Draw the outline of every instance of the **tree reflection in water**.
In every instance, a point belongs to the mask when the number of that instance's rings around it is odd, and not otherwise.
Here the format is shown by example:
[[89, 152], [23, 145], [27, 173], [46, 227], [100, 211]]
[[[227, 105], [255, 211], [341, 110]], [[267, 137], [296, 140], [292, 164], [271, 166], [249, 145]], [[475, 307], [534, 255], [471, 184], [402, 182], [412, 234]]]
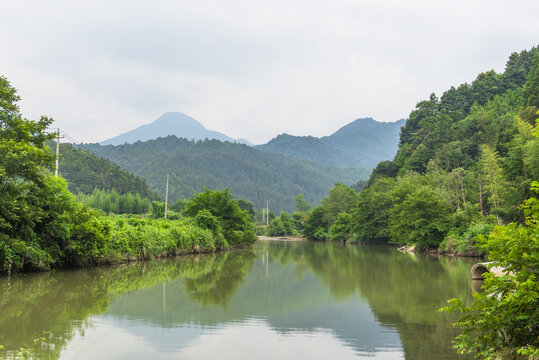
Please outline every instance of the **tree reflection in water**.
[[93, 268], [0, 278], [0, 342], [9, 352], [31, 343], [44, 330], [50, 332], [47, 342], [36, 354], [41, 359], [56, 359], [75, 335], [91, 327], [90, 315], [106, 314], [115, 318], [133, 321], [150, 321], [163, 328], [195, 324], [211, 326], [261, 317], [275, 330], [284, 333], [295, 331], [315, 332], [325, 327], [351, 347], [364, 351], [375, 351], [378, 345], [369, 343], [369, 329], [361, 329], [363, 319], [356, 318], [357, 327], [351, 329], [344, 312], [358, 306], [356, 301], [367, 302], [378, 323], [398, 332], [407, 359], [424, 359], [441, 358], [438, 354], [450, 354], [447, 358], [454, 358], [451, 342], [457, 331], [449, 326], [451, 318], [436, 311], [450, 298], [457, 297], [471, 299], [469, 270], [473, 261], [446, 257], [416, 256], [400, 253], [390, 247], [348, 246], [326, 243], [292, 242], [285, 243], [261, 242], [252, 249], [137, 263], [121, 266]]
[[192, 298], [204, 305], [215, 303], [226, 304], [227, 299], [233, 294], [252, 266], [255, 256], [253, 250], [240, 250], [229, 252], [191, 256], [186, 256], [179, 258], [134, 263], [118, 266], [90, 268], [21, 275], [0, 278], [0, 343], [4, 346], [3, 355], [0, 349], [0, 359], [32, 344], [34, 340], [46, 330], [48, 339], [35, 352], [39, 359], [57, 359], [61, 351], [76, 333], [82, 333], [89, 325], [87, 321], [89, 316], [106, 313], [111, 302], [124, 294], [183, 278], [185, 279], [185, 289]]

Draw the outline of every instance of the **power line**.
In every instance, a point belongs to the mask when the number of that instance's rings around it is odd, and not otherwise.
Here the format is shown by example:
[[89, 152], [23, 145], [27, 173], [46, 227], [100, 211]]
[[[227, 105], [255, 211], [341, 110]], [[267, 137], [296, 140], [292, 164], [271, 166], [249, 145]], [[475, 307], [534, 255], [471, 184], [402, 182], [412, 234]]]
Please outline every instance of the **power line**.
[[[72, 145], [80, 150], [84, 150], [89, 152], [91, 153], [90, 149], [85, 146], [82, 142], [78, 142], [75, 138], [70, 135], [65, 131], [59, 128], [52, 128], [56, 130], [53, 134], [55, 134], [56, 140], [56, 157], [55, 172], [55, 176], [58, 176], [59, 160], [59, 150], [60, 138], [64, 138], [70, 141], [67, 142], [72, 144]], [[62, 134], [62, 136], [59, 135]]]
[[65, 136], [65, 138], [69, 140], [69, 142], [76, 146], [81, 147], [89, 151], [89, 149], [83, 145], [83, 143], [77, 140], [72, 136], [65, 131], [66, 130], [59, 129], [61, 133]]

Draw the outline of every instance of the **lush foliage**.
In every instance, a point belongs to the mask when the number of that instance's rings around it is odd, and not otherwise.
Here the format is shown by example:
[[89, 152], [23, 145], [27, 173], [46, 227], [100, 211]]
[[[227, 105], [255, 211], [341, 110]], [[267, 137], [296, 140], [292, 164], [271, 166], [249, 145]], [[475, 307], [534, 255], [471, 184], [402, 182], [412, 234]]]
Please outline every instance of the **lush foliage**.
[[449, 89], [439, 100], [433, 93], [428, 100], [419, 102], [402, 129], [399, 150], [393, 160], [379, 163], [352, 207], [340, 213], [324, 205], [312, 210], [302, 234], [311, 239], [388, 242], [466, 254], [487, 253], [493, 265], [505, 269], [506, 275], [499, 277], [487, 274], [483, 292], [475, 295], [475, 302], [469, 306], [460, 300], [454, 300], [446, 310], [463, 313], [457, 324], [464, 332], [456, 339], [459, 351], [476, 353], [476, 358], [539, 358], [539, 200], [533, 198], [530, 189], [539, 190], [539, 162], [539, 51], [535, 48], [511, 55], [503, 75], [492, 71], [481, 74], [472, 83]]
[[307, 212], [312, 209], [310, 208], [312, 207], [304, 198], [303, 194], [298, 194], [295, 199], [295, 211], [302, 212]]
[[328, 236], [329, 226], [332, 224], [328, 224], [325, 213], [326, 212], [323, 206], [319, 206], [314, 208], [308, 216], [303, 229], [303, 234], [307, 239], [320, 240], [325, 240]]
[[109, 191], [96, 188], [91, 194], [87, 195], [81, 193], [77, 195], [77, 199], [82, 202], [90, 205], [92, 208], [102, 210], [106, 213], [123, 214], [141, 214], [149, 211], [149, 198], [142, 198], [139, 193], [133, 194], [129, 192], [125, 194], [121, 195], [114, 189]]
[[[208, 191], [196, 196], [187, 204], [186, 213], [195, 219], [174, 220], [128, 219], [104, 217], [87, 205], [77, 201], [69, 191], [65, 179], [51, 176], [54, 157], [45, 143], [53, 137], [45, 132], [53, 120], [43, 117], [38, 122], [22, 118], [15, 103], [19, 100], [15, 90], [4, 77], [0, 77], [0, 187], [2, 195], [0, 199], [0, 272], [31, 270], [45, 270], [53, 267], [76, 266], [123, 261], [130, 259], [143, 259], [186, 252], [211, 251], [228, 247], [228, 241], [232, 244], [249, 244], [255, 240], [249, 214], [241, 210], [227, 191], [213, 192]], [[140, 212], [145, 202], [139, 196], [130, 194], [120, 195], [115, 191], [94, 190], [91, 195], [82, 197], [90, 203], [107, 211], [124, 212]], [[163, 204], [155, 201], [151, 205], [151, 213], [155, 218], [162, 217]]]
[[147, 259], [162, 256], [194, 252], [205, 252], [228, 247], [227, 243], [223, 238], [221, 234], [210, 229], [198, 226], [200, 222], [196, 222], [181, 220], [122, 218], [108, 218], [100, 218], [107, 226], [109, 239], [104, 250], [104, 254], [99, 261], [108, 262], [121, 261], [126, 258]]
[[96, 188], [109, 191], [113, 190], [122, 196], [128, 193], [139, 194], [143, 197], [156, 197], [152, 193], [144, 180], [122, 169], [117, 165], [111, 163], [107, 160], [96, 156], [86, 150], [77, 148], [69, 144], [60, 144], [59, 175], [65, 178], [68, 182], [69, 191], [76, 193], [91, 194]]
[[390, 211], [390, 216], [389, 218], [391, 241], [399, 244], [416, 245], [421, 248], [425, 248], [431, 246], [437, 246], [443, 239], [449, 228], [449, 207], [437, 193], [435, 190], [427, 186], [415, 186], [415, 174], [409, 173], [407, 177], [402, 178], [396, 185], [393, 192], [394, 198], [394, 204]]
[[[331, 190], [329, 198], [322, 201], [322, 207], [310, 216], [303, 231], [306, 237], [315, 239], [330, 238], [354, 241], [385, 243], [389, 242], [467, 254], [476, 254], [482, 251], [476, 246], [476, 236], [487, 234], [496, 225], [513, 221], [521, 223], [525, 220], [518, 206], [531, 196], [529, 188], [532, 180], [539, 179], [539, 138], [533, 135], [539, 130], [535, 120], [538, 116], [537, 87], [539, 83], [539, 51], [535, 48], [511, 55], [503, 75], [492, 71], [479, 75], [472, 83], [449, 89], [439, 99], [433, 94], [426, 100], [419, 102], [402, 127], [399, 150], [392, 161], [384, 161], [376, 165], [367, 184], [357, 183], [357, 189], [363, 187], [354, 201], [350, 196], [350, 202], [343, 200], [334, 201], [338, 208], [332, 209], [332, 192], [344, 192], [340, 184]], [[334, 227], [340, 212], [350, 214], [350, 223], [344, 215]]]
[[292, 213], [291, 215], [285, 212], [281, 212], [280, 216], [272, 219], [269, 225], [266, 230], [265, 235], [272, 236], [299, 236], [302, 229], [306, 214], [303, 212], [297, 212]]
[[358, 194], [358, 201], [352, 213], [353, 232], [355, 232], [359, 238], [375, 242], [385, 243], [389, 241], [390, 237], [389, 227], [388, 227], [390, 212], [393, 202], [393, 198], [391, 192], [395, 184], [395, 179], [389, 178], [383, 178], [376, 182], [371, 186], [365, 189]]
[[74, 197], [68, 191], [64, 180], [51, 177], [49, 170], [55, 159], [45, 144], [51, 137], [45, 131], [53, 120], [43, 117], [38, 121], [23, 119], [16, 104], [19, 99], [15, 90], [4, 77], [0, 77], [0, 186], [2, 195], [0, 199], [0, 268], [2, 272], [27, 268], [47, 269], [53, 264], [61, 265], [70, 264], [84, 264], [87, 257], [99, 256], [103, 240], [102, 229], [96, 222], [93, 211], [75, 201]]
[[159, 139], [116, 146], [86, 145], [94, 154], [108, 159], [114, 163], [146, 180], [152, 190], [164, 195], [166, 173], [170, 173], [169, 188], [169, 199], [173, 202], [179, 199], [185, 199], [204, 190], [204, 186], [213, 189], [223, 190], [228, 187], [235, 196], [250, 202], [259, 210], [268, 199], [270, 209], [276, 213], [294, 210], [294, 199], [297, 194], [304, 193], [306, 201], [316, 205], [336, 181], [350, 184], [368, 177], [369, 170], [365, 168], [342, 168], [305, 161], [274, 153], [261, 151], [249, 146], [215, 140], [191, 141], [170, 136]]
[[271, 140], [265, 144], [256, 146], [256, 148], [265, 151], [278, 153], [291, 156], [297, 158], [319, 163], [335, 166], [348, 167], [359, 166], [361, 162], [343, 154], [338, 150], [326, 144], [319, 138], [311, 136], [296, 136], [285, 134], [281, 134]]
[[[254, 235], [254, 228], [248, 212], [240, 209], [236, 200], [234, 200], [228, 189], [221, 191], [211, 191], [206, 188], [203, 192], [196, 195], [187, 203], [183, 213], [187, 216], [196, 218], [203, 216], [206, 218], [210, 215], [220, 224], [225, 239], [232, 245], [251, 244], [257, 239]], [[208, 224], [211, 220], [205, 220]]]
[[307, 218], [303, 232], [304, 236], [310, 239], [322, 240], [326, 239], [341, 240], [345, 241], [349, 239], [352, 226], [351, 216], [349, 214], [357, 203], [357, 194], [349, 187], [343, 184], [338, 183], [330, 191], [328, 196], [323, 198], [320, 206], [316, 207]]
[[[444, 310], [458, 312], [463, 315], [456, 324], [464, 330], [457, 338], [457, 345], [460, 352], [475, 352], [478, 358], [491, 359], [501, 355], [513, 358], [518, 355], [539, 357], [539, 199], [531, 198], [522, 206], [525, 217], [525, 225], [511, 223], [505, 226], [497, 226], [490, 235], [480, 237], [481, 246], [489, 252], [492, 267], [496, 266], [504, 269], [506, 275], [498, 277], [490, 273], [486, 273], [482, 292], [475, 294], [475, 303], [466, 307], [460, 299], [450, 300], [451, 305]], [[533, 187], [539, 193], [539, 183], [534, 181]]]

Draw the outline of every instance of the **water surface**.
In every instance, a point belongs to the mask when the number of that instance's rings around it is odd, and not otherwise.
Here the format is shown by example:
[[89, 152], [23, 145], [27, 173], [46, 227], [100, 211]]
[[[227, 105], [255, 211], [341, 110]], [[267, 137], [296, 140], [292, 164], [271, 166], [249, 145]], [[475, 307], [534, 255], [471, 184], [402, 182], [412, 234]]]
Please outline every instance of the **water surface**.
[[120, 266], [83, 269], [0, 278], [0, 343], [6, 348], [0, 357], [10, 358], [19, 348], [28, 346], [45, 331], [46, 341], [34, 347], [34, 358], [45, 359], [281, 359], [452, 359], [465, 357], [456, 355], [451, 343], [457, 332], [450, 326], [451, 318], [436, 311], [450, 298], [459, 297], [470, 301], [472, 281], [469, 272], [474, 260], [434, 256], [403, 254], [392, 248], [321, 243], [261, 241], [251, 249], [144, 262]]

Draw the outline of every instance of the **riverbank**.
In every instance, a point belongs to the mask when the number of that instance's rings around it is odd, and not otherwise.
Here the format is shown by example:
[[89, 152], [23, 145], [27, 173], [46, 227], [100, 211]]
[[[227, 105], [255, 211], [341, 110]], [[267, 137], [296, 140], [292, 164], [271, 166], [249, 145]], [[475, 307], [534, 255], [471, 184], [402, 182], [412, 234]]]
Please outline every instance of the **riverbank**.
[[100, 216], [95, 218], [90, 229], [92, 236], [78, 238], [65, 250], [59, 252], [50, 247], [41, 250], [36, 254], [21, 254], [20, 267], [14, 267], [9, 258], [3, 259], [7, 262], [4, 273], [47, 271], [58, 268], [72, 268], [105, 265], [111, 265], [190, 254], [208, 253], [243, 247], [249, 243], [229, 243], [221, 232], [202, 228], [196, 225], [192, 219], [186, 218], [175, 220]]
[[467, 251], [463, 252], [457, 251], [447, 251], [440, 249], [417, 249], [415, 245], [409, 246], [404, 245], [398, 248], [399, 251], [405, 253], [422, 253], [442, 255], [449, 256], [470, 257], [481, 258], [485, 258], [485, 255], [481, 254], [477, 251]]
[[308, 240], [300, 236], [265, 236], [259, 235], [257, 236], [258, 240], [263, 241], [279, 240], [282, 241], [304, 241]]
[[[41, 359], [76, 358], [106, 358], [109, 352], [116, 358], [133, 358], [135, 352], [157, 359], [169, 357], [171, 347], [178, 353], [190, 353], [197, 358], [238, 358], [236, 348], [227, 346], [215, 349], [209, 357], [207, 349], [195, 345], [207, 336], [215, 336], [215, 328], [223, 336], [247, 337], [265, 353], [275, 358], [282, 358], [285, 350], [291, 353], [306, 351], [305, 346], [327, 345], [330, 339], [332, 357], [349, 356], [353, 350], [348, 342], [335, 340], [334, 336], [341, 336], [362, 349], [371, 349], [372, 357], [388, 355], [384, 349], [368, 347], [374, 340], [396, 345], [391, 355], [404, 358], [404, 352], [415, 354], [427, 352], [429, 359], [452, 360], [455, 356], [451, 341], [458, 331], [449, 325], [452, 318], [435, 312], [451, 296], [471, 296], [468, 281], [471, 263], [468, 259], [430, 258], [404, 256], [390, 248], [378, 246], [344, 246], [336, 242], [280, 241], [261, 241], [249, 250], [185, 256], [111, 266], [103, 266], [64, 271], [0, 278], [0, 329], [1, 358], [12, 359], [24, 344], [34, 345], [34, 341], [44, 329], [49, 332], [43, 345], [39, 344], [29, 358]], [[187, 332], [198, 336], [191, 342], [181, 342]], [[306, 329], [310, 331], [300, 342], [296, 341]], [[263, 317], [269, 322], [244, 321]], [[267, 325], [270, 321], [277, 329], [271, 330]], [[367, 354], [357, 351], [359, 359]], [[283, 330], [277, 339], [271, 337]]]

